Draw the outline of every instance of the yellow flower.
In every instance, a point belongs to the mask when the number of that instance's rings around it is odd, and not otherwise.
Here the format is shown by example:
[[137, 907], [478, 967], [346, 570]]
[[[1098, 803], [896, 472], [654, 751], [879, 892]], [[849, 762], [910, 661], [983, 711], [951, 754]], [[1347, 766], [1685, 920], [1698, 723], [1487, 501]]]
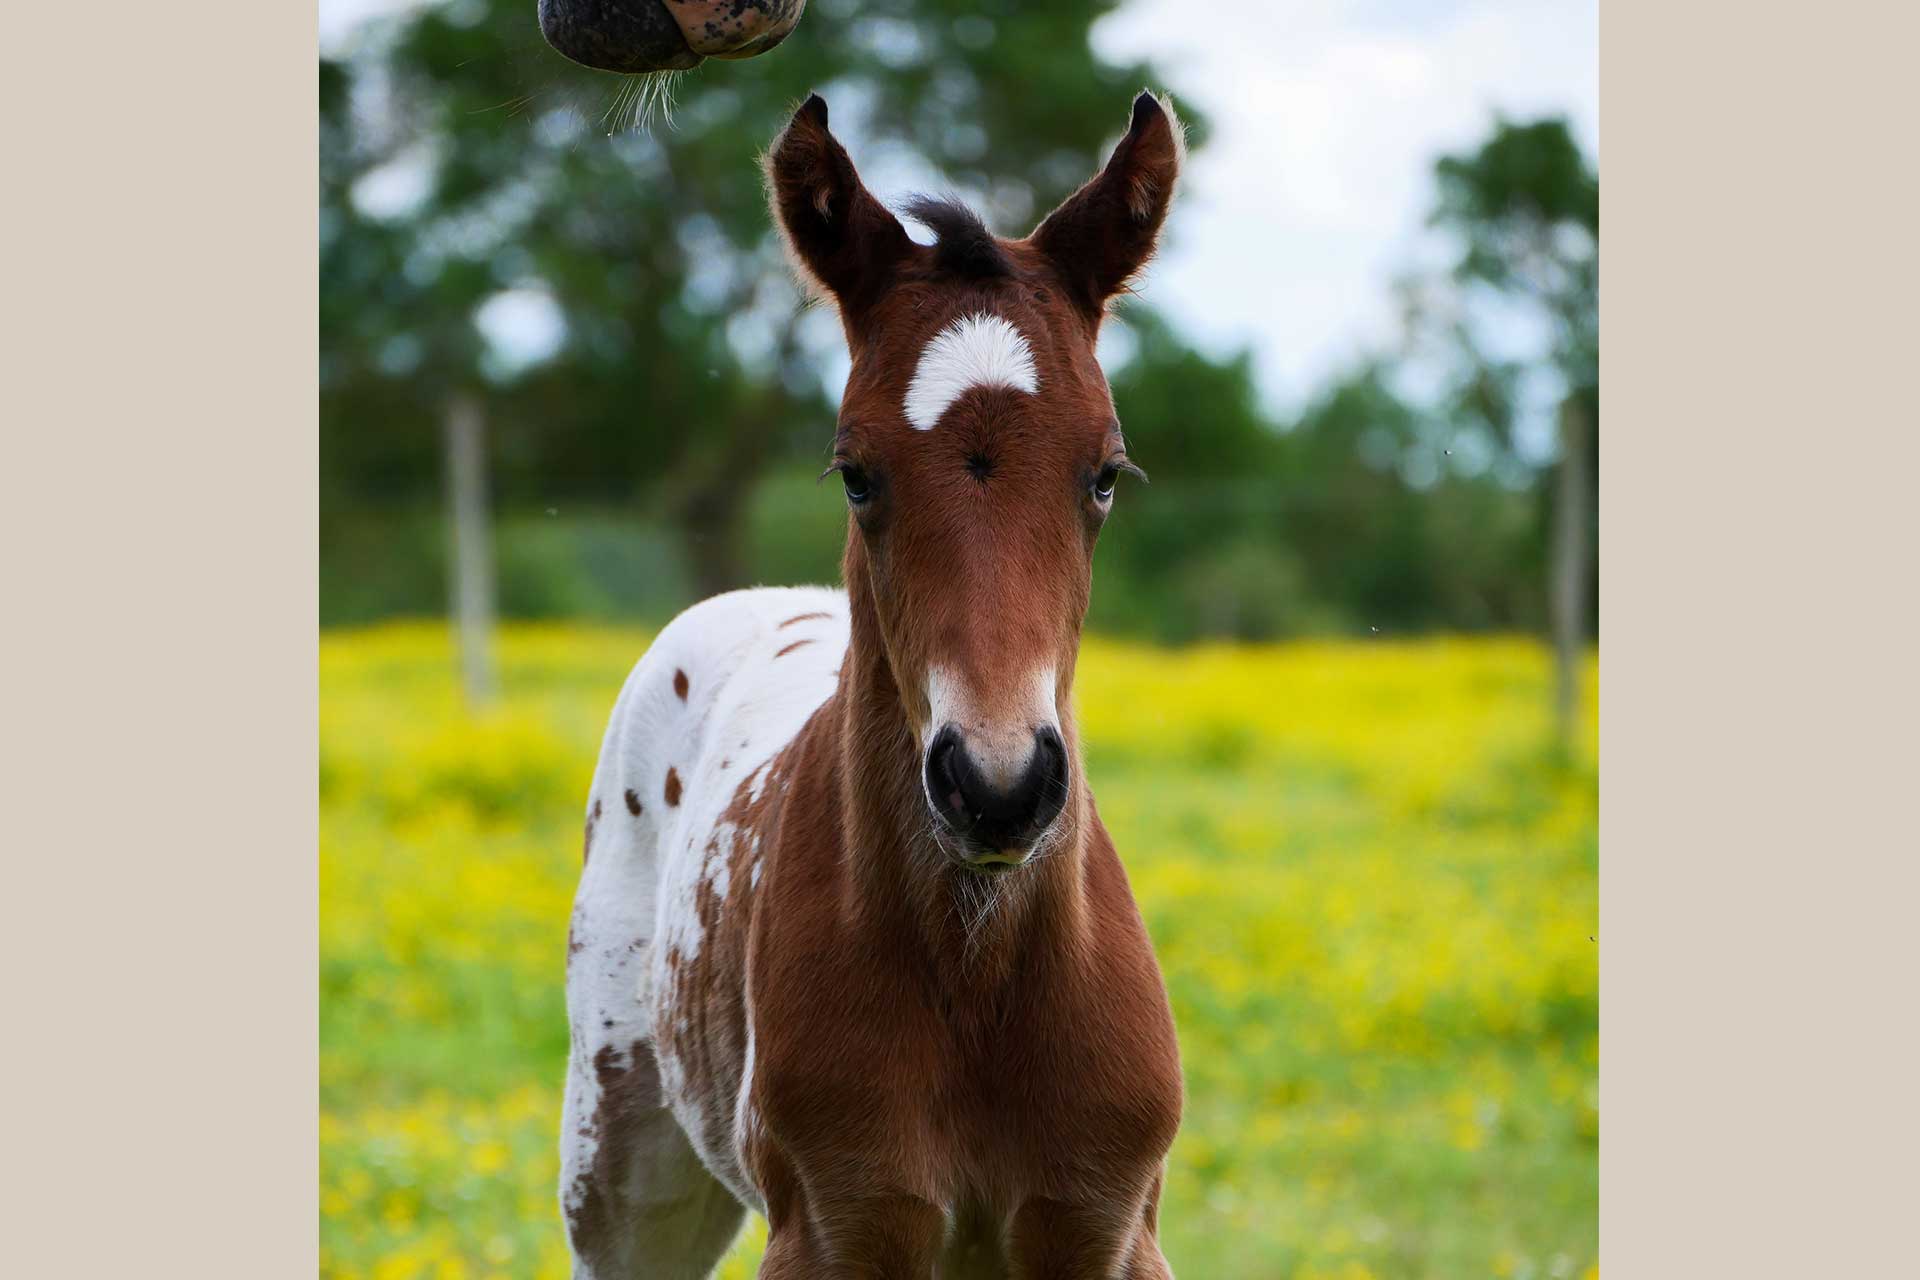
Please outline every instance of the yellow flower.
[[[1090, 636], [1083, 649], [1076, 691], [1088, 773], [1146, 921], [1174, 1006], [1189, 1097], [1161, 1203], [1161, 1242], [1178, 1275], [1363, 1280], [1519, 1272], [1521, 1257], [1590, 1257], [1595, 1225], [1598, 1058], [1596, 664], [1586, 668], [1586, 730], [1570, 754], [1552, 747], [1551, 657], [1522, 637], [1157, 649]], [[563, 988], [567, 927], [594, 764], [613, 698], [649, 636], [628, 627], [508, 626], [498, 634], [499, 701], [480, 716], [463, 707], [447, 628], [418, 623], [327, 633], [321, 643], [321, 1274], [329, 1280], [569, 1275], [556, 1150], [567, 1039]], [[764, 1249], [765, 1224], [755, 1217], [717, 1274], [747, 1280]]]

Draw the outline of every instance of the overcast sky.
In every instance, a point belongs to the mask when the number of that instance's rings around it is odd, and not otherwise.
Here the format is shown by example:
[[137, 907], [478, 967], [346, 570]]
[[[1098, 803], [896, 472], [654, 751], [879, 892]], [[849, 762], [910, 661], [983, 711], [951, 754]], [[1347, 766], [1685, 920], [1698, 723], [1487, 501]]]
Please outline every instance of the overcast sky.
[[[1169, 229], [1166, 249], [1143, 290], [1204, 347], [1221, 352], [1245, 345], [1254, 349], [1265, 390], [1278, 407], [1291, 406], [1356, 353], [1391, 334], [1390, 286], [1394, 276], [1432, 247], [1422, 232], [1434, 155], [1474, 143], [1496, 115], [1565, 114], [1591, 156], [1598, 160], [1598, 0], [1271, 0], [1232, 7], [1233, 22], [1196, 21], [1193, 0], [1134, 0], [1095, 27], [1095, 50], [1115, 59], [1153, 58], [1178, 102], [1192, 102], [1212, 123], [1211, 141], [1193, 160]], [[369, 14], [407, 7], [421, 0], [319, 0], [322, 47], [332, 47]]]
[[1214, 127], [1210, 142], [1194, 159], [1170, 229], [1170, 242], [1145, 291], [1207, 346], [1252, 345], [1268, 392], [1288, 404], [1365, 345], [1389, 334], [1391, 279], [1421, 252], [1435, 154], [1472, 145], [1499, 111], [1511, 116], [1564, 113], [1592, 159], [1598, 159], [1597, 0], [1281, 0], [1244, 8], [1266, 14], [1259, 37], [1217, 40], [1222, 22], [1194, 22], [1191, 0], [1136, 0], [1096, 28], [1094, 45], [1103, 55], [1156, 58], [1177, 94], [1198, 103]]

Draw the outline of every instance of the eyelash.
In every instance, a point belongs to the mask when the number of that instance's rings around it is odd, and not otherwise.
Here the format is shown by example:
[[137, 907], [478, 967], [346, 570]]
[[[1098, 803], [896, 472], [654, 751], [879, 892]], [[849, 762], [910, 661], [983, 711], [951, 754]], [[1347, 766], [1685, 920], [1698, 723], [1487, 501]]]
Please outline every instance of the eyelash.
[[1135, 476], [1143, 482], [1147, 480], [1146, 472], [1123, 456], [1108, 460], [1097, 474], [1091, 488], [1093, 499], [1104, 505], [1112, 500], [1117, 483], [1118, 475], [1123, 472]]
[[866, 503], [872, 496], [871, 483], [864, 470], [856, 464], [848, 460], [836, 459], [822, 475], [823, 480], [826, 474], [840, 473], [849, 504], [857, 507]]

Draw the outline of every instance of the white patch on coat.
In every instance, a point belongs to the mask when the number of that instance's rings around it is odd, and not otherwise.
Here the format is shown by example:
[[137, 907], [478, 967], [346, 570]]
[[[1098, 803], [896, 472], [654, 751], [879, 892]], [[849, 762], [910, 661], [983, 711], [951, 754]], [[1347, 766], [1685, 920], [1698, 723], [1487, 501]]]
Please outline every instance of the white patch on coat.
[[961, 317], [942, 330], [925, 346], [905, 396], [904, 412], [914, 429], [930, 431], [949, 407], [968, 390], [976, 386], [1008, 387], [1030, 394], [1037, 393], [1038, 381], [1031, 350], [1025, 338], [1008, 320], [985, 312]]
[[641, 947], [640, 962], [633, 967], [637, 970], [635, 1001], [642, 1018], [647, 1024], [647, 1035], [651, 1036], [651, 1013], [653, 1006], [653, 972], [647, 952], [649, 948]]
[[[715, 597], [687, 610], [663, 630], [629, 676], [611, 716], [588, 801], [602, 806], [575, 900], [567, 996], [572, 1039], [562, 1136], [562, 1203], [575, 1212], [602, 1137], [594, 1125], [601, 1097], [594, 1057], [611, 1048], [610, 1063], [631, 1064], [630, 1045], [647, 1040], [658, 1062], [665, 1105], [705, 1169], [741, 1203], [758, 1202], [734, 1144], [737, 1121], [706, 1134], [701, 1082], [671, 1050], [667, 1027], [690, 1028], [668, 957], [690, 965], [705, 939], [696, 905], [703, 880], [728, 910], [748, 896], [731, 893], [731, 858], [741, 833], [720, 822], [743, 776], [753, 777], [753, 796], [780, 784], [768, 766], [834, 690], [848, 637], [847, 600], [840, 590], [804, 588], [742, 591]], [[681, 781], [678, 805], [667, 804], [661, 784], [670, 767]], [[802, 637], [815, 641], [776, 659], [780, 650]], [[634, 1179], [654, 1156], [636, 1150]], [[636, 816], [623, 799], [629, 789], [642, 801]], [[687, 697], [675, 692], [679, 672], [686, 675]], [[758, 852], [758, 832], [748, 842]]]

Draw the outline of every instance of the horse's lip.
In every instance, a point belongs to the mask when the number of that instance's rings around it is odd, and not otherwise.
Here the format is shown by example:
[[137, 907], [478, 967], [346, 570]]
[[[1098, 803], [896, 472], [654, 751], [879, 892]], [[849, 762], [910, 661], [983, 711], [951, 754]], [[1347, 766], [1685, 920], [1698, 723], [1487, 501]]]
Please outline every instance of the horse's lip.
[[954, 861], [970, 870], [991, 874], [1003, 873], [1024, 865], [1031, 860], [1032, 844], [1003, 848], [994, 848], [981, 841], [970, 829], [957, 826], [943, 814], [935, 810], [933, 816], [936, 843], [941, 846]]
[[956, 862], [971, 870], [992, 873], [1004, 872], [1023, 865], [1030, 860], [1031, 845], [1006, 848], [995, 848], [985, 844], [969, 831], [957, 828], [942, 816], [936, 814], [937, 841]]
[[702, 56], [723, 60], [745, 60], [764, 54], [784, 41], [791, 32], [791, 28], [783, 31], [763, 33], [728, 51], [710, 53]]
[[964, 864], [974, 870], [990, 872], [1002, 872], [1026, 864], [1030, 855], [1030, 849], [987, 851], [968, 855], [962, 858]]

